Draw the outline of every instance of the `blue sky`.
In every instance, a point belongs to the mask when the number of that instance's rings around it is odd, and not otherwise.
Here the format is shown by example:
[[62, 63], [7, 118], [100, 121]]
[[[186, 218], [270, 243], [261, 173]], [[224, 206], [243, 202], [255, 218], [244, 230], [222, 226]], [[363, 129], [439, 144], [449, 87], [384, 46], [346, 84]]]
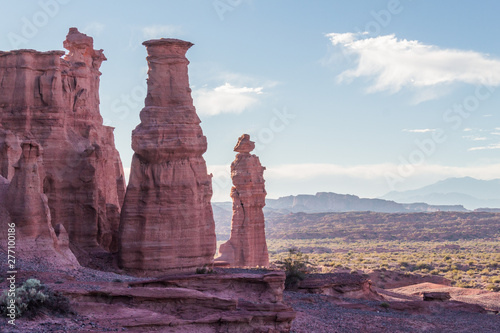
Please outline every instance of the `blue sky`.
[[190, 80], [194, 99], [209, 146], [205, 158], [210, 171], [214, 173], [214, 201], [229, 200], [229, 165], [236, 155], [232, 150], [240, 134], [249, 133], [257, 145], [256, 152], [267, 169], [265, 174], [268, 197], [327, 191], [371, 197], [380, 196], [392, 190], [414, 189], [448, 177], [470, 176], [482, 179], [500, 178], [500, 45], [498, 41], [500, 2], [491, 0], [473, 1], [430, 0], [305, 1], [224, 0], [192, 1], [104, 1], [43, 0], [39, 1], [1, 1], [0, 50], [27, 48], [42, 50], [60, 49], [70, 26], [76, 27], [94, 38], [95, 49], [103, 48], [108, 60], [101, 66], [101, 111], [106, 124], [115, 127], [115, 138], [125, 169], [130, 166], [132, 151], [130, 147], [131, 130], [138, 124], [146, 87], [146, 52], [141, 43], [150, 38], [171, 37], [192, 41], [195, 45], [188, 51]]

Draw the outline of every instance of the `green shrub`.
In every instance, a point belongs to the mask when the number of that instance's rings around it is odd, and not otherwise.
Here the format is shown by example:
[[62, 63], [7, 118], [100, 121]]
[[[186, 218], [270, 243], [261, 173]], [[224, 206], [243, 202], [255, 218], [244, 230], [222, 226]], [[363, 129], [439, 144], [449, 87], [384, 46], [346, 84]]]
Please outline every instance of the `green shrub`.
[[486, 286], [486, 289], [490, 291], [498, 292], [500, 291], [500, 287], [494, 284], [490, 284]]
[[418, 262], [415, 267], [416, 270], [429, 270], [429, 271], [433, 269], [433, 268], [429, 263], [423, 262]]
[[[15, 298], [16, 316], [18, 318], [22, 316], [29, 318], [33, 318], [40, 313], [45, 312], [49, 312], [53, 314], [60, 314], [64, 315], [71, 312], [68, 299], [59, 293], [51, 290], [41, 283], [36, 279], [29, 279], [25, 281], [21, 287], [16, 288]], [[7, 291], [5, 291], [0, 297], [0, 313], [3, 315], [7, 315], [8, 311], [7, 307], [9, 303], [10, 299]]]
[[288, 289], [294, 289], [298, 284], [302, 280], [304, 280], [307, 272], [307, 264], [308, 256], [304, 254], [296, 249], [289, 249], [287, 257], [281, 261], [277, 262], [286, 273], [285, 288]]
[[491, 277], [490, 282], [493, 283], [500, 283], [500, 276], [495, 276], [497, 277]]
[[380, 305], [382, 308], [387, 309], [390, 307], [389, 303], [385, 302], [381, 302]]
[[207, 265], [205, 265], [201, 268], [197, 268], [196, 270], [196, 274], [211, 274], [215, 273], [212, 268], [207, 268]]

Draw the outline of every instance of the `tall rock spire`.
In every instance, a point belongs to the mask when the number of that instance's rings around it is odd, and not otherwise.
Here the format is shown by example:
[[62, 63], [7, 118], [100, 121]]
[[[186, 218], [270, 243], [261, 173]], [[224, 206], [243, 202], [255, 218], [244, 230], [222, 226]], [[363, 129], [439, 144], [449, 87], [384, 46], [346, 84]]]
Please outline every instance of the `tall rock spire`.
[[141, 122], [132, 133], [132, 147], [135, 153], [132, 161], [130, 177], [121, 216], [119, 262], [120, 266], [128, 270], [153, 274], [157, 272], [190, 271], [211, 263], [216, 249], [215, 227], [210, 199], [212, 195], [211, 176], [207, 174], [206, 163], [202, 156], [207, 148], [206, 138], [203, 134], [190, 93], [186, 52], [194, 44], [176, 39], [158, 39], [144, 42], [148, 53], [148, 90], [144, 108], [140, 114]]
[[249, 153], [255, 148], [255, 143], [251, 141], [249, 134], [244, 134], [239, 139], [234, 149], [238, 153], [231, 165], [231, 174], [233, 185], [231, 192], [231, 197], [233, 201], [233, 213], [231, 225], [231, 235], [229, 240], [225, 243], [221, 245], [219, 251], [221, 255], [218, 259], [219, 260], [228, 262], [231, 266], [243, 267], [248, 266], [262, 266], [267, 267], [269, 264], [268, 251], [265, 236], [265, 221], [263, 211], [265, 203], [266, 190], [265, 192], [263, 173], [266, 168], [261, 165], [258, 156]]

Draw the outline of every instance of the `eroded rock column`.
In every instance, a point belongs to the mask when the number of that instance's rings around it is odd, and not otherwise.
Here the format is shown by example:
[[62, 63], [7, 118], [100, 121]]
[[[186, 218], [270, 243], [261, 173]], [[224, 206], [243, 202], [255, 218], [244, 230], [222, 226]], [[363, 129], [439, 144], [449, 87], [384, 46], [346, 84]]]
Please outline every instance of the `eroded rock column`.
[[16, 257], [22, 260], [39, 258], [54, 266], [75, 268], [79, 266], [78, 262], [68, 246], [68, 236], [62, 224], [57, 225], [57, 234], [52, 226], [50, 212], [46, 195], [42, 193], [42, 179], [44, 175], [42, 159], [42, 148], [35, 141], [26, 141], [21, 144], [21, 157], [14, 167], [15, 173], [8, 187], [0, 193], [0, 205], [5, 205], [0, 211], [2, 234], [6, 231], [10, 222], [15, 223], [16, 239]]
[[182, 271], [193, 271], [197, 268], [211, 263], [216, 249], [215, 227], [210, 200], [212, 195], [211, 176], [207, 174], [206, 163], [202, 156], [207, 148], [206, 138], [203, 134], [190, 92], [187, 66], [189, 62], [184, 55], [193, 44], [175, 39], [158, 39], [144, 42], [148, 53], [148, 91], [144, 107], [140, 114], [141, 122], [132, 133], [132, 147], [135, 153], [133, 157], [129, 182], [121, 215], [119, 265], [125, 269], [151, 274], [155, 272]]
[[265, 236], [265, 221], [263, 211], [265, 204], [266, 191], [265, 190], [263, 174], [265, 167], [262, 166], [258, 157], [250, 153], [255, 147], [255, 143], [250, 140], [250, 135], [244, 134], [239, 139], [237, 144], [234, 149], [238, 153], [235, 160], [231, 163], [231, 177], [233, 182], [233, 186], [231, 190], [231, 197], [233, 201], [233, 213], [231, 225], [231, 235], [229, 240], [225, 243], [221, 245], [219, 251], [221, 255], [218, 259], [219, 260], [228, 262], [231, 266], [243, 267], [248, 266], [262, 266], [267, 267], [269, 264], [268, 251]]

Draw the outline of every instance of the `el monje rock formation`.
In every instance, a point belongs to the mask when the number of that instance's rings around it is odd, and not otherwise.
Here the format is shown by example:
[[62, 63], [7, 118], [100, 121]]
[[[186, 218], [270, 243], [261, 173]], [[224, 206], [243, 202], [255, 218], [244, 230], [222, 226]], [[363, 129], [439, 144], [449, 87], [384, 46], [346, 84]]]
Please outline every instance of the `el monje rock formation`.
[[218, 260], [227, 262], [232, 266], [236, 266], [243, 267], [248, 266], [252, 267], [257, 266], [269, 267], [269, 262], [267, 246], [265, 236], [265, 221], [263, 211], [265, 204], [266, 191], [265, 190], [263, 174], [265, 167], [262, 166], [258, 157], [250, 153], [255, 147], [255, 143], [250, 140], [250, 135], [244, 134], [239, 139], [234, 149], [237, 153], [236, 158], [231, 165], [231, 177], [234, 185], [231, 190], [231, 197], [233, 201], [233, 213], [231, 225], [231, 232], [230, 239], [225, 243], [221, 245], [219, 251], [221, 255]]
[[148, 53], [148, 90], [144, 108], [140, 114], [141, 122], [132, 133], [132, 147], [134, 151], [129, 182], [123, 207], [120, 228], [121, 246], [119, 252], [119, 263], [121, 267], [131, 270], [150, 271], [192, 270], [212, 263], [216, 248], [215, 225], [210, 201], [212, 194], [211, 179], [212, 175], [208, 175], [205, 161], [202, 156], [207, 148], [207, 141], [200, 126], [200, 120], [196, 113], [189, 86], [186, 52], [193, 44], [175, 39], [161, 39], [144, 42]]
[[[68, 51], [66, 57], [64, 51], [39, 52], [32, 50], [19, 50], [0, 53], [0, 175], [10, 181], [15, 177], [14, 165], [20, 158], [23, 150], [21, 142], [33, 139], [43, 153], [44, 171], [41, 188], [48, 201], [52, 226], [61, 224], [68, 233], [73, 252], [84, 262], [86, 253], [103, 248], [109, 251], [116, 251], [118, 244], [118, 230], [120, 211], [125, 192], [124, 174], [119, 154], [115, 147], [112, 127], [103, 126], [99, 108], [99, 66], [106, 59], [102, 51], [93, 50], [93, 39], [71, 28], [63, 45]], [[23, 156], [31, 162], [32, 157]]]

